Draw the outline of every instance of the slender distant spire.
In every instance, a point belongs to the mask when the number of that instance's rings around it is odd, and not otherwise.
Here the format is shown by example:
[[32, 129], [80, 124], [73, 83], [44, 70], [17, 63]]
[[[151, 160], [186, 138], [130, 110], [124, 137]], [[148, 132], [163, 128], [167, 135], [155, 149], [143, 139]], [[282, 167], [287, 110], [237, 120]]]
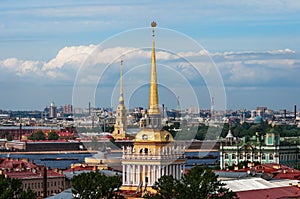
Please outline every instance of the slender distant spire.
[[124, 104], [123, 89], [122, 73], [122, 68], [123, 60], [121, 60], [120, 63], [120, 93], [119, 102], [120, 104]]
[[153, 21], [151, 24], [152, 28], [152, 59], [151, 68], [150, 87], [150, 92], [149, 103], [148, 114], [151, 115], [156, 115], [160, 114], [159, 106], [158, 101], [158, 97], [157, 80], [156, 67], [155, 48], [154, 29], [156, 26], [156, 22]]

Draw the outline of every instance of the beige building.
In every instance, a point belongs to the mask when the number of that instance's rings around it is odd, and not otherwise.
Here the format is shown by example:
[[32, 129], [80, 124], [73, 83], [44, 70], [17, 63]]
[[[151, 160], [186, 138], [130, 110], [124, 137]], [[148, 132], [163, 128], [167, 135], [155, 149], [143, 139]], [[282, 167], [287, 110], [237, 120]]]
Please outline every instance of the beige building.
[[157, 79], [154, 36], [154, 30], [156, 23], [152, 21], [152, 62], [151, 66], [150, 89], [149, 104], [146, 124], [136, 136], [135, 138], [133, 147], [123, 148], [122, 164], [123, 170], [123, 184], [121, 189], [125, 193], [132, 192], [142, 194], [137, 197], [141, 197], [147, 191], [154, 192], [151, 187], [161, 176], [170, 175], [177, 179], [181, 178], [185, 169], [185, 163], [184, 152], [185, 148], [184, 145], [175, 144], [171, 134], [161, 128], [161, 113], [159, 108], [158, 99]]
[[[0, 174], [4, 174], [7, 177], [19, 179], [21, 180], [23, 190], [31, 189], [35, 192], [37, 196], [41, 197], [45, 197], [44, 191], [46, 191], [46, 196], [54, 195], [61, 192], [65, 189], [65, 175], [60, 172], [44, 168], [44, 167], [36, 165], [26, 159], [15, 159], [8, 158], [4, 159], [0, 159]], [[46, 182], [46, 188], [44, 185]]]

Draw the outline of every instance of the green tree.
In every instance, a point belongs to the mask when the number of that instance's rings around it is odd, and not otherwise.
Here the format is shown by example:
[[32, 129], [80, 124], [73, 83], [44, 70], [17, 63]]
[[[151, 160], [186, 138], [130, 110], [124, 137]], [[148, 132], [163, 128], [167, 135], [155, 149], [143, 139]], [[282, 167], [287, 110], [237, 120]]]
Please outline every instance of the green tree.
[[48, 136], [48, 140], [58, 140], [59, 136], [56, 132], [50, 132]]
[[10, 133], [7, 137], [7, 141], [12, 141], [13, 139], [13, 137]]
[[31, 189], [27, 189], [26, 191], [23, 191], [20, 193], [20, 197], [18, 198], [23, 199], [35, 199], [36, 197], [36, 193]]
[[125, 197], [118, 195], [116, 191], [118, 190], [121, 185], [121, 181], [119, 176], [105, 176], [105, 175], [98, 172], [90, 172], [88, 173], [82, 173], [72, 178], [72, 189], [73, 197], [76, 199], [87, 199], [91, 198], [96, 199], [121, 199]]
[[46, 138], [45, 134], [41, 131], [37, 131], [39, 132], [36, 132], [36, 136], [37, 140], [45, 140]]
[[30, 189], [26, 190], [28, 191], [23, 191], [22, 188], [22, 183], [19, 179], [7, 178], [3, 175], [0, 175], [0, 199], [9, 199], [7, 198], [13, 199], [17, 198], [24, 199], [34, 199], [36, 198], [36, 194]]
[[145, 198], [152, 199], [160, 198], [165, 199], [212, 199], [216, 198], [227, 199], [237, 198], [236, 194], [223, 186], [226, 184], [221, 183], [217, 178], [219, 177], [209, 168], [205, 167], [195, 166], [190, 170], [188, 174], [184, 175], [180, 180], [174, 180], [172, 176], [164, 176], [160, 179], [158, 181], [152, 188], [158, 192], [154, 196], [146, 195]]
[[45, 140], [46, 138], [45, 134], [41, 131], [37, 131], [37, 132], [31, 134], [28, 138], [30, 140]]
[[178, 190], [179, 186], [178, 186], [180, 182], [178, 180], [174, 179], [172, 175], [170, 176], [164, 175], [166, 176], [163, 176], [156, 182], [152, 188], [156, 191], [156, 195], [152, 196], [148, 194], [144, 196], [144, 198], [155, 199], [169, 199], [178, 198], [179, 193]]
[[7, 138], [7, 137], [9, 134], [9, 132], [7, 131], [5, 131], [0, 134], [1, 135], [0, 138], [2, 139]]

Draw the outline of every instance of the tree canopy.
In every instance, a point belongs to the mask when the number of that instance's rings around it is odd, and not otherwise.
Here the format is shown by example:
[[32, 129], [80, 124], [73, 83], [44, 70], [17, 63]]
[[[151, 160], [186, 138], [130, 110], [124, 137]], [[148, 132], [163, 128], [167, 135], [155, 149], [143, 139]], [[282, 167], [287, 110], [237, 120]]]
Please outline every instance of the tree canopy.
[[217, 178], [218, 176], [210, 169], [206, 167], [205, 168], [198, 166], [191, 168], [188, 174], [185, 175], [179, 180], [174, 179], [173, 176], [163, 176], [156, 182], [152, 188], [157, 191], [155, 195], [146, 194], [143, 198], [154, 199], [212, 199], [216, 198], [227, 199], [237, 198], [236, 194], [227, 188], [223, 186], [226, 184], [221, 183]]
[[48, 136], [48, 140], [58, 140], [59, 136], [56, 132], [50, 132]]
[[37, 131], [37, 132], [31, 134], [28, 138], [30, 140], [45, 140], [46, 138], [45, 134], [41, 131]]
[[103, 174], [99, 172], [90, 172], [88, 173], [82, 173], [72, 178], [72, 193], [74, 198], [77, 199], [91, 199], [89, 198], [98, 199], [110, 199], [114, 198], [115, 199], [120, 199], [125, 197], [118, 195], [118, 193], [117, 192], [121, 185], [121, 180], [119, 176], [106, 176]]
[[30, 189], [28, 189], [25, 191], [22, 190], [22, 182], [18, 179], [11, 178], [7, 178], [3, 175], [0, 175], [0, 199], [9, 199], [7, 198], [16, 199], [34, 199], [36, 198], [36, 194]]

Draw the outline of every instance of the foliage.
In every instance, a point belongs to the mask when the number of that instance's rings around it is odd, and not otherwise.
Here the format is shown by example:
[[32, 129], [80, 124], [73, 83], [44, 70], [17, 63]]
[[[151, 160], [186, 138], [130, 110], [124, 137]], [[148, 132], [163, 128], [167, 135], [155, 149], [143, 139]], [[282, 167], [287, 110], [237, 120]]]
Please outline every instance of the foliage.
[[0, 133], [0, 137], [1, 139], [8, 138], [6, 137], [10, 134], [9, 133], [8, 131], [3, 131], [5, 132]]
[[107, 199], [113, 199], [111, 198], [120, 199], [124, 197], [119, 195], [118, 195], [116, 191], [117, 190], [118, 190], [121, 185], [121, 181], [119, 176], [114, 176], [110, 177], [105, 175], [98, 172], [90, 172], [88, 173], [82, 173], [72, 178], [72, 189], [73, 197], [76, 199], [86, 199], [91, 198], [96, 199], [100, 198]]
[[30, 140], [45, 140], [46, 138], [45, 134], [41, 131], [37, 131], [37, 132], [31, 134], [28, 138]]
[[[300, 128], [294, 125], [280, 125], [273, 127], [266, 122], [264, 122], [261, 124], [253, 124], [244, 122], [246, 123], [239, 124], [241, 123], [235, 123], [230, 125], [226, 123], [220, 126], [212, 126], [200, 125], [197, 127], [191, 127], [187, 128], [185, 127], [181, 127], [181, 131], [177, 132], [175, 139], [180, 140], [184, 140], [195, 139], [199, 140], [210, 139], [218, 139], [219, 136], [225, 138], [230, 128], [233, 136], [241, 138], [243, 137], [247, 137], [249, 138], [254, 136], [258, 133], [262, 136], [269, 132], [273, 131], [279, 133], [281, 137], [296, 137], [300, 136]], [[164, 129], [174, 134], [172, 126], [170, 127], [164, 127]]]
[[0, 175], [0, 199], [6, 199], [10, 198], [12, 199], [16, 198], [25, 199], [32, 199], [36, 198], [36, 194], [30, 189], [29, 189], [25, 191], [22, 190], [22, 183], [19, 179], [7, 178], [6, 179], [4, 175]]
[[12, 141], [13, 139], [13, 137], [10, 133], [7, 137], [7, 141]]
[[59, 136], [56, 132], [50, 132], [48, 136], [48, 140], [58, 140]]
[[172, 176], [162, 176], [155, 184], [152, 188], [157, 191], [155, 195], [152, 196], [148, 194], [143, 197], [150, 199], [156, 199], [160, 198], [165, 199], [198, 199], [215, 198], [219, 198], [228, 199], [237, 198], [236, 194], [223, 186], [226, 185], [222, 183], [217, 179], [218, 177], [210, 168], [197, 166], [191, 169], [188, 174], [185, 175], [179, 180], [174, 179]]

